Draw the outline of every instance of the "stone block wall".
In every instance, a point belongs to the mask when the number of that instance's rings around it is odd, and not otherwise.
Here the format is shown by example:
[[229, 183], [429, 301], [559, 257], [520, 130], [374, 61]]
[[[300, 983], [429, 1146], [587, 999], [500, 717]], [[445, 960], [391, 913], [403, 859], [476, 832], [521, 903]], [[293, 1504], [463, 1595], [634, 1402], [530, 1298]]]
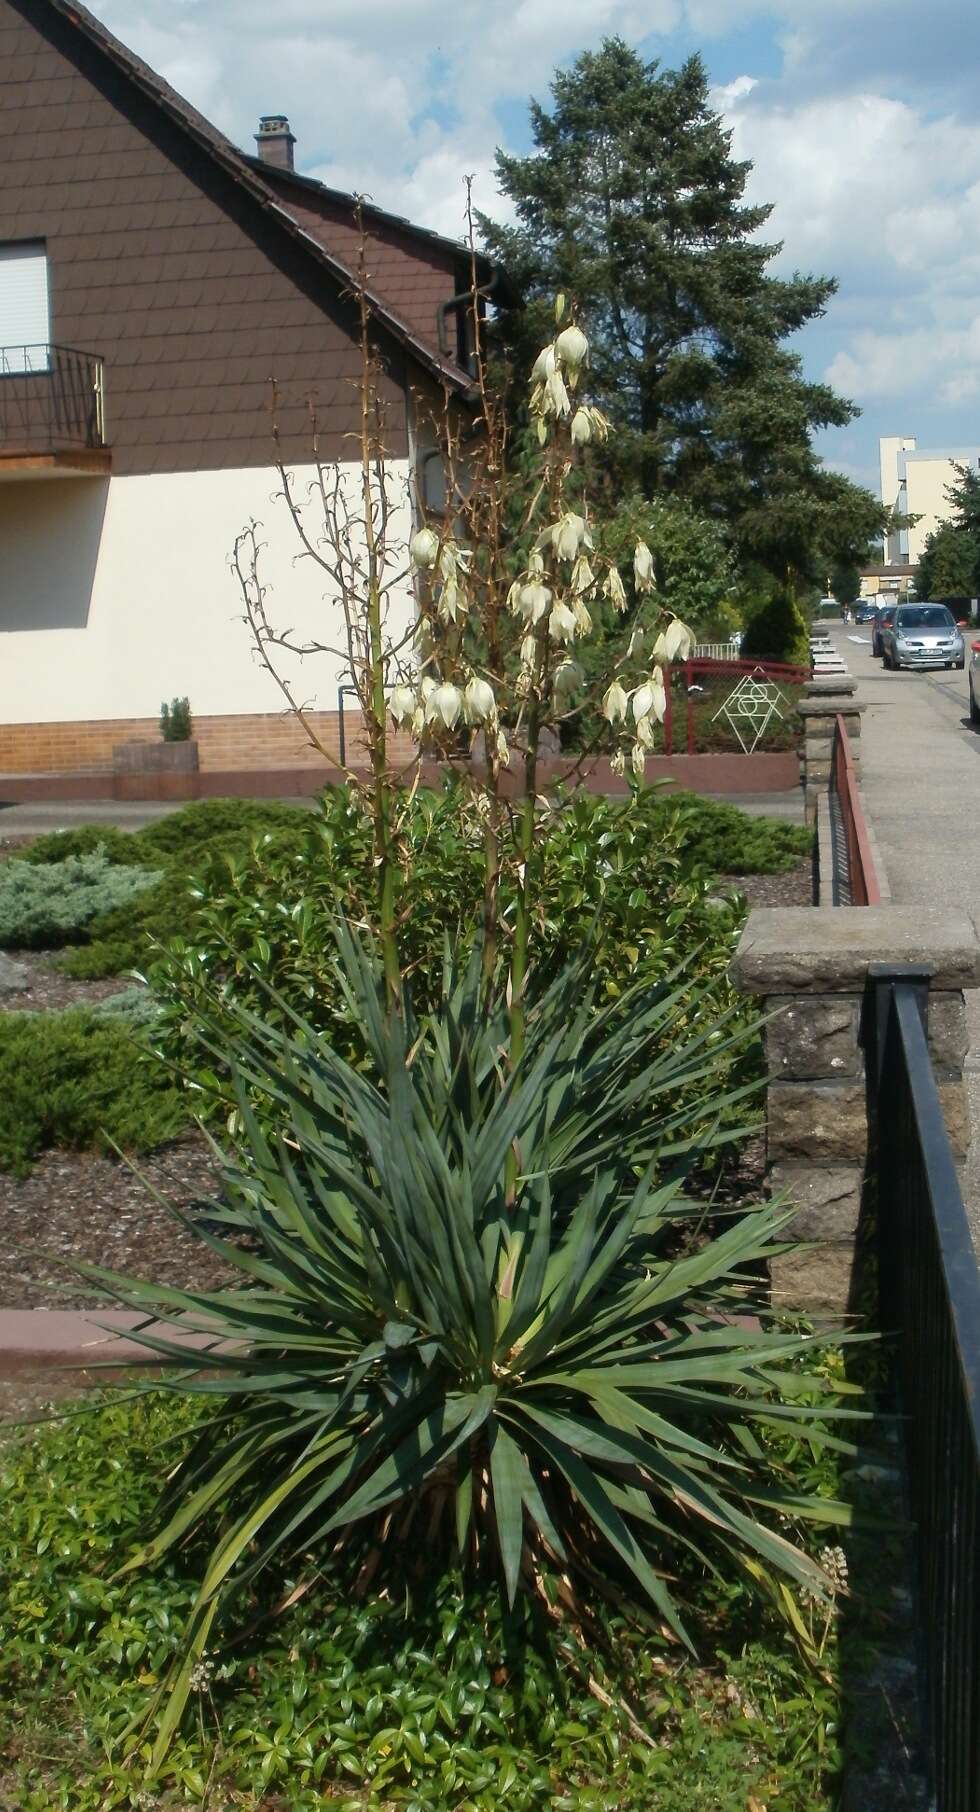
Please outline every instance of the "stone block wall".
[[804, 734], [802, 763], [806, 823], [811, 826], [816, 823], [820, 799], [826, 797], [832, 770], [833, 743], [837, 715], [843, 717], [856, 770], [860, 775], [860, 750], [861, 716], [865, 707], [855, 699], [856, 681], [847, 674], [816, 679], [805, 685], [803, 699], [798, 708], [803, 721]]
[[[964, 992], [980, 980], [980, 948], [974, 926], [967, 917], [890, 906], [855, 910], [828, 908], [756, 909], [750, 914], [733, 963], [732, 976], [741, 991], [762, 999], [768, 1017], [765, 1034], [768, 1073], [766, 1163], [768, 1193], [785, 1193], [799, 1209], [791, 1234], [815, 1246], [774, 1259], [770, 1278], [774, 1305], [839, 1316], [851, 1306], [855, 1247], [864, 1190], [868, 1127], [864, 1052], [861, 1037], [864, 998], [870, 964], [925, 966], [929, 971], [929, 1043], [950, 1138], [957, 1160], [965, 1157], [970, 1130], [962, 1067], [968, 1047]], [[887, 1202], [879, 1205], [887, 1237]]]

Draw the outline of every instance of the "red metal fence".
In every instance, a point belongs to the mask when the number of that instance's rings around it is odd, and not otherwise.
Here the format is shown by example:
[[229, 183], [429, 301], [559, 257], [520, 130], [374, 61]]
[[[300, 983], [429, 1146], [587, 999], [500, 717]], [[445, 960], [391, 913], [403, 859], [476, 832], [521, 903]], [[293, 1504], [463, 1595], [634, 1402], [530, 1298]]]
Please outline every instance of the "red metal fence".
[[701, 680], [718, 679], [731, 680], [733, 686], [738, 679], [755, 675], [777, 684], [799, 685], [811, 680], [810, 668], [769, 661], [725, 660], [703, 657], [695, 657], [683, 663], [682, 667], [664, 667], [664, 678], [667, 700], [664, 728], [663, 755], [674, 755], [674, 733], [675, 703], [672, 690], [672, 678], [683, 670], [686, 710], [686, 752], [690, 755], [696, 753], [696, 731], [694, 705], [697, 694], [691, 690]]
[[851, 906], [875, 906], [882, 902], [849, 739], [843, 717], [838, 713], [835, 723], [830, 784], [832, 814], [836, 814], [846, 844], [849, 898]]

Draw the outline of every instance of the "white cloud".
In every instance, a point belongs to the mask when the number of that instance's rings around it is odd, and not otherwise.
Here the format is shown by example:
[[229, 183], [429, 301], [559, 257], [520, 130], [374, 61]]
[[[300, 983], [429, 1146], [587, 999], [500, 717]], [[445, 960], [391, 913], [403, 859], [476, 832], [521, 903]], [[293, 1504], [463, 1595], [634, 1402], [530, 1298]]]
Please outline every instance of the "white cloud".
[[682, 0], [493, 0], [453, 0], [330, 0], [281, 0], [272, 8], [263, 0], [158, 0], [94, 0], [94, 9], [106, 24], [237, 142], [249, 148], [261, 113], [283, 110], [297, 133], [299, 166], [333, 185], [357, 189], [429, 226], [461, 233], [463, 174], [476, 174], [478, 203], [491, 212], [497, 207], [493, 157], [502, 136], [497, 107], [545, 92], [556, 65], [616, 32], [631, 40], [673, 28], [683, 20]]
[[980, 286], [980, 128], [951, 116], [932, 118], [907, 102], [870, 92], [783, 101], [780, 85], [731, 83], [717, 97], [732, 127], [735, 153], [754, 161], [749, 193], [754, 200], [776, 200], [767, 235], [784, 240], [780, 266], [834, 273], [841, 282], [841, 296], [832, 306], [834, 320], [846, 343], [830, 357], [827, 380], [862, 404], [910, 398], [927, 392], [948, 404], [960, 404], [980, 393], [980, 318], [975, 309]]
[[[901, 0], [758, 0], [638, 0], [411, 0], [220, 0], [90, 0], [101, 18], [237, 142], [250, 148], [260, 113], [284, 110], [298, 136], [299, 167], [457, 237], [463, 230], [462, 176], [474, 173], [478, 206], [501, 213], [492, 167], [506, 114], [532, 94], [544, 99], [554, 68], [615, 32], [675, 65], [692, 40], [703, 42], [709, 66], [726, 55], [726, 39], [760, 48], [713, 96], [734, 128], [736, 153], [755, 162], [749, 198], [776, 203], [766, 236], [784, 239], [781, 268], [834, 273], [841, 284], [826, 321], [804, 331], [799, 344], [835, 385], [870, 409], [863, 426], [828, 438], [843, 468], [866, 469], [870, 437], [941, 402], [950, 411], [974, 408], [980, 393], [980, 133], [971, 86], [980, 50], [980, 8], [960, 0], [930, 0], [929, 11]], [[772, 76], [774, 47], [784, 67]], [[669, 36], [682, 28], [684, 51]]]

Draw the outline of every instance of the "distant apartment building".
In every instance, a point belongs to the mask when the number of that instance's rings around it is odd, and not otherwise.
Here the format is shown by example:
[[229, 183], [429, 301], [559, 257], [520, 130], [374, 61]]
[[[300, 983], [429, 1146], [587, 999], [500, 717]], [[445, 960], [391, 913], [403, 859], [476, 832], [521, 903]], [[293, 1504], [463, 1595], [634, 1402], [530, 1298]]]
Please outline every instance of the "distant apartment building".
[[919, 518], [910, 528], [898, 530], [884, 538], [884, 561], [887, 568], [899, 565], [916, 566], [921, 558], [927, 538], [951, 514], [946, 491], [956, 480], [956, 465], [980, 469], [980, 446], [951, 449], [918, 449], [915, 438], [910, 436], [880, 438], [880, 493], [883, 504], [900, 514]]

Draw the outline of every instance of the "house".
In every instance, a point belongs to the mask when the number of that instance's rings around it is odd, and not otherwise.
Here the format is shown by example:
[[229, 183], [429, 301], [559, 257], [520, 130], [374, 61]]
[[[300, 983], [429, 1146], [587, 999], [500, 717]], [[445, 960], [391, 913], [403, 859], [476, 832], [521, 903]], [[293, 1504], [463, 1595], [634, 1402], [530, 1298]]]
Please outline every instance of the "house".
[[[114, 747], [157, 739], [160, 700], [189, 696], [200, 753], [200, 790], [307, 790], [322, 778], [322, 767], [253, 651], [228, 559], [237, 534], [253, 518], [262, 525], [264, 576], [274, 607], [302, 639], [337, 640], [337, 607], [312, 561], [301, 561], [273, 465], [271, 381], [276, 381], [283, 454], [301, 494], [314, 472], [308, 404], [316, 403], [321, 459], [347, 461], [358, 420], [358, 315], [350, 277], [360, 249], [353, 198], [297, 174], [287, 118], [271, 114], [261, 123], [255, 156], [242, 153], [74, 0], [0, 0], [0, 798], [111, 794]], [[366, 269], [383, 384], [397, 533], [409, 534], [429, 402], [473, 400], [468, 344], [469, 253], [455, 243], [366, 205]], [[320, 656], [292, 676], [327, 745], [337, 742], [340, 658]], [[407, 621], [413, 602], [407, 589], [397, 602]]]
[[862, 569], [860, 575], [860, 599], [871, 600], [880, 598], [884, 601], [893, 601], [897, 598], [915, 594], [918, 566], [896, 560], [887, 565], [875, 564]]
[[980, 469], [980, 446], [952, 449], [918, 449], [914, 436], [881, 438], [879, 445], [882, 502], [899, 515], [917, 518], [907, 529], [900, 529], [885, 537], [884, 556], [886, 566], [917, 565], [923, 554], [927, 538], [951, 513], [947, 492], [957, 481], [956, 466]]

